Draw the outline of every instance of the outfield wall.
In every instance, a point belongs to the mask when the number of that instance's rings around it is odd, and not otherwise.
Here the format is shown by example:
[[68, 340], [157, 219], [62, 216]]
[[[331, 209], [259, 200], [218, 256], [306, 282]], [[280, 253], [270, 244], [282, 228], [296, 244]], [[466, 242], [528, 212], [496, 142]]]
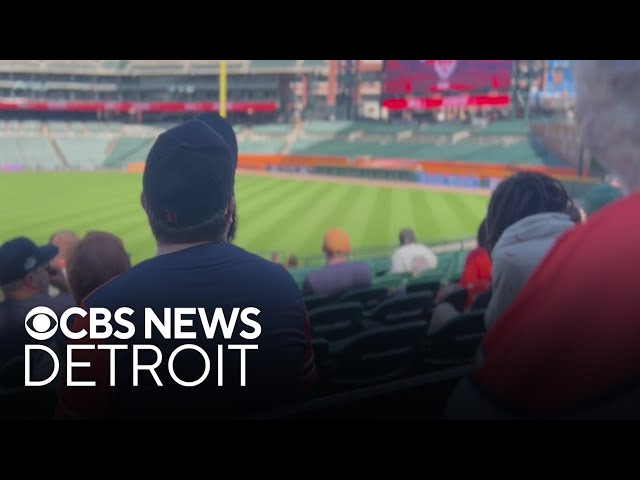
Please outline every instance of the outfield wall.
[[[527, 166], [513, 166], [502, 164], [483, 164], [448, 161], [420, 161], [400, 159], [359, 158], [351, 162], [347, 157], [333, 156], [312, 156], [265, 154], [239, 154], [238, 167], [245, 170], [266, 171], [329, 175], [370, 179], [414, 182], [427, 185], [446, 186], [474, 189], [478, 188], [491, 189], [503, 179], [521, 171], [533, 171], [547, 174], [563, 182], [572, 196], [578, 197], [594, 184], [600, 182], [597, 178], [578, 177], [574, 167], [550, 167], [537, 165]], [[127, 166], [129, 172], [143, 172], [144, 163], [134, 163]]]

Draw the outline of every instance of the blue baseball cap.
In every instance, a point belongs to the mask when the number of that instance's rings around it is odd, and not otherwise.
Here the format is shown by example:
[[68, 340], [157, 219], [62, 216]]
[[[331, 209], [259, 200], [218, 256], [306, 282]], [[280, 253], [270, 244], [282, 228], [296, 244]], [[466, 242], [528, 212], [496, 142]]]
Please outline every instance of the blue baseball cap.
[[27, 274], [35, 270], [40, 266], [48, 264], [58, 253], [58, 247], [52, 245], [38, 246], [30, 239], [23, 237], [19, 237], [6, 242], [0, 248], [0, 285], [3, 285], [24, 279]]
[[206, 123], [194, 118], [166, 131], [159, 136], [148, 154], [143, 175], [143, 189], [147, 207], [160, 221], [177, 226], [187, 226], [196, 225], [208, 219], [225, 208], [233, 195], [236, 163], [233, 153], [223, 138]]
[[238, 147], [237, 138], [232, 126], [226, 119], [215, 113], [207, 113], [197, 117], [197, 119], [201, 120], [207, 124], [223, 138], [229, 147], [234, 157], [234, 160], [237, 167]]

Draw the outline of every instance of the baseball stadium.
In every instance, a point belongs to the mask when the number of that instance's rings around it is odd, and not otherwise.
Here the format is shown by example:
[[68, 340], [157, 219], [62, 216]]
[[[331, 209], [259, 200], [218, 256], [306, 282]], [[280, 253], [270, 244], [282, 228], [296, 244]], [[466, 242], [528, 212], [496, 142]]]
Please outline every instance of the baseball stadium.
[[[370, 283], [339, 293], [302, 290], [312, 330], [315, 358], [324, 396], [348, 395], [357, 389], [384, 388], [393, 393], [399, 381], [422, 378], [416, 388], [433, 390], [431, 412], [436, 417], [452, 385], [466, 373], [484, 332], [484, 310], [462, 307], [469, 298], [455, 290], [447, 296], [446, 287], [461, 281], [468, 253], [479, 247], [476, 234], [487, 213], [491, 195], [504, 180], [522, 172], [542, 174], [559, 182], [577, 205], [587, 192], [604, 181], [608, 171], [583, 145], [574, 121], [575, 93], [572, 76], [573, 61], [553, 60], [0, 60], [0, 244], [23, 236], [42, 246], [58, 231], [71, 231], [80, 239], [89, 232], [102, 231], [118, 236], [134, 266], [156, 255], [156, 242], [140, 200], [145, 163], [158, 135], [191, 119], [216, 114], [230, 122], [238, 144], [235, 184], [237, 227], [233, 244], [266, 259], [283, 265], [301, 290], [309, 274], [326, 265], [326, 233], [338, 229], [349, 239], [349, 261], [363, 263], [370, 269]], [[438, 257], [430, 269], [398, 272], [391, 263], [404, 230]], [[458, 315], [448, 326], [424, 336], [437, 303], [444, 301], [456, 305]], [[366, 357], [380, 351], [389, 351], [383, 363]]]

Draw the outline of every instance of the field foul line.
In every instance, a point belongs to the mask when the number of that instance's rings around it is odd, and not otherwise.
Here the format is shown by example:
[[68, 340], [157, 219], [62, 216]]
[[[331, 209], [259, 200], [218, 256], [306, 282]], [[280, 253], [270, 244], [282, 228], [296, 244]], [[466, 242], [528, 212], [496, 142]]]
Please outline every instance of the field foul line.
[[341, 177], [337, 176], [280, 172], [272, 172], [238, 168], [235, 174], [248, 177], [263, 177], [287, 179], [293, 179], [303, 181], [358, 185], [376, 186], [390, 188], [396, 188], [400, 187], [405, 189], [460, 193], [464, 194], [490, 196], [492, 191], [488, 188], [471, 188], [444, 186], [421, 184], [415, 182], [394, 180], [386, 180], [346, 177]]

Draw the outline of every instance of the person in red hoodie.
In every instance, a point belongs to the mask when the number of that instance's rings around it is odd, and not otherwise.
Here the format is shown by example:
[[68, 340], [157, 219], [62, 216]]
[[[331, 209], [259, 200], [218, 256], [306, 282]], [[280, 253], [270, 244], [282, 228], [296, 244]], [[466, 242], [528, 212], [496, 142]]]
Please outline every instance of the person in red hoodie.
[[[640, 266], [640, 226], [632, 220], [640, 214], [640, 193], [636, 192], [624, 198], [614, 201], [591, 216], [583, 223], [562, 234], [510, 306], [497, 320], [485, 337], [477, 354], [474, 371], [454, 389], [445, 412], [445, 418], [468, 419], [551, 418], [556, 419], [640, 419], [640, 330], [637, 277]], [[576, 61], [577, 122], [581, 137], [593, 156], [621, 177], [630, 188], [637, 190], [640, 186], [640, 138], [637, 133], [640, 122], [640, 61]]]
[[467, 255], [463, 272], [459, 283], [444, 287], [438, 294], [437, 302], [440, 302], [433, 312], [429, 326], [429, 332], [436, 331], [439, 327], [462, 313], [453, 304], [443, 300], [450, 294], [456, 294], [463, 289], [468, 293], [463, 308], [464, 312], [475, 308], [476, 299], [480, 303], [480, 296], [488, 298], [477, 308], [486, 308], [490, 295], [492, 264], [490, 255], [485, 247], [487, 238], [486, 219], [481, 222], [477, 234], [477, 242], [478, 246]]
[[467, 290], [468, 294], [465, 306], [465, 310], [469, 309], [473, 304], [477, 296], [485, 292], [491, 285], [492, 276], [491, 278], [492, 265], [491, 258], [485, 247], [487, 237], [486, 226], [486, 220], [483, 220], [478, 228], [477, 239], [478, 246], [468, 254], [466, 260], [462, 276], [460, 282], [461, 286]]

